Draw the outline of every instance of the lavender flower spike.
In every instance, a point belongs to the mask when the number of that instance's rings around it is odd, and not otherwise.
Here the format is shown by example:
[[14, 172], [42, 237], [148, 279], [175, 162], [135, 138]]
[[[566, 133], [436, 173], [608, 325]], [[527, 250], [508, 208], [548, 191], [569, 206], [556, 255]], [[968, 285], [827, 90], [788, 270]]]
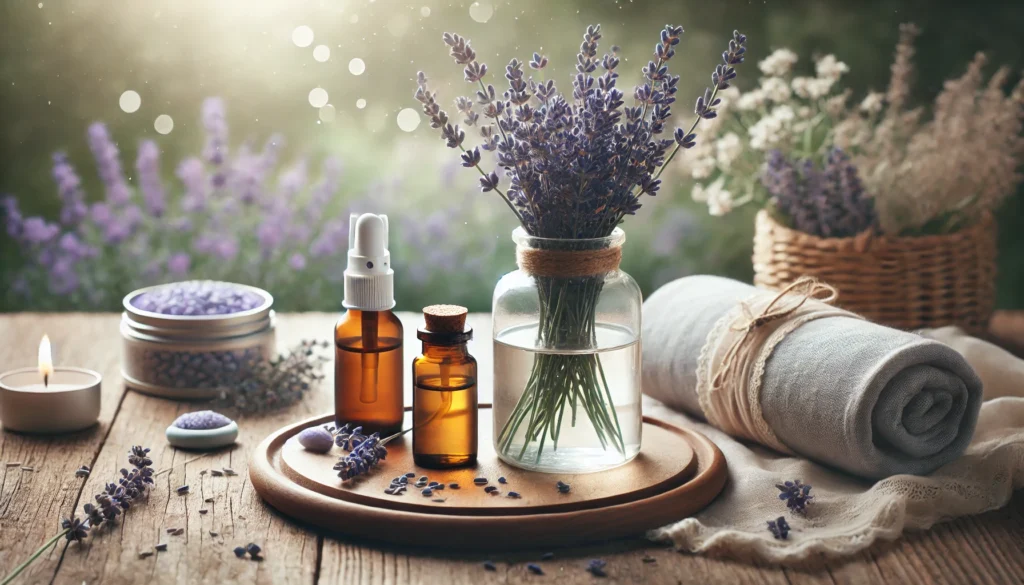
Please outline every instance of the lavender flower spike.
[[99, 174], [104, 183], [108, 202], [116, 207], [126, 204], [130, 200], [131, 192], [125, 180], [119, 158], [119, 150], [111, 137], [107, 128], [104, 124], [98, 122], [91, 125], [88, 130], [88, 140], [90, 148], [97, 163]]
[[71, 227], [76, 226], [88, 215], [88, 208], [85, 202], [85, 197], [81, 187], [81, 182], [79, 177], [63, 152], [58, 152], [53, 154], [53, 163], [52, 176], [58, 188], [58, 192], [62, 201], [62, 206], [60, 218], [63, 225]]
[[140, 142], [136, 164], [139, 180], [139, 184], [146, 210], [153, 216], [157, 218], [161, 218], [166, 210], [166, 202], [165, 191], [160, 177], [159, 148], [154, 141], [147, 140]]

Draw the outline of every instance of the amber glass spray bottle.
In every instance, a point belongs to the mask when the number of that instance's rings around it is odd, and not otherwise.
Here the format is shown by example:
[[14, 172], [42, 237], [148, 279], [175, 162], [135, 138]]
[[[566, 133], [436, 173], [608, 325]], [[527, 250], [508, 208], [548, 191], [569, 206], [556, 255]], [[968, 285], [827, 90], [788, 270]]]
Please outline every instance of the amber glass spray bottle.
[[414, 461], [418, 466], [430, 468], [448, 468], [474, 464], [477, 459], [477, 362], [468, 352], [467, 343], [472, 337], [472, 329], [465, 327], [466, 308], [450, 305], [435, 305], [423, 309], [426, 327], [417, 331], [417, 336], [422, 342], [422, 354], [413, 361], [413, 445]]
[[350, 219], [348, 263], [345, 273], [345, 312], [335, 327], [335, 418], [337, 424], [361, 425], [367, 433], [379, 432], [383, 435], [400, 431], [404, 416], [403, 387], [403, 329], [401, 323], [391, 310], [395, 304], [393, 290], [394, 273], [391, 267], [388, 247], [388, 223], [386, 215], [364, 214], [360, 216], [353, 214]]

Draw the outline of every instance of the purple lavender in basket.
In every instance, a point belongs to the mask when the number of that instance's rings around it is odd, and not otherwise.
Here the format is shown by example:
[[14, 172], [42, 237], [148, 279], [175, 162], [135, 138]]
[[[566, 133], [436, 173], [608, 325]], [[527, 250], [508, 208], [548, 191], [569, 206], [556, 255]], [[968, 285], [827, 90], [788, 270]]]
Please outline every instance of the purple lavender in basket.
[[183, 429], [192, 430], [207, 430], [220, 428], [231, 424], [231, 419], [219, 413], [209, 410], [205, 410], [182, 414], [173, 422], [173, 426]]
[[141, 294], [132, 299], [131, 304], [140, 310], [167, 315], [196, 316], [234, 314], [254, 309], [264, 304], [264, 298], [251, 290], [229, 283], [213, 281], [186, 281], [157, 287]]

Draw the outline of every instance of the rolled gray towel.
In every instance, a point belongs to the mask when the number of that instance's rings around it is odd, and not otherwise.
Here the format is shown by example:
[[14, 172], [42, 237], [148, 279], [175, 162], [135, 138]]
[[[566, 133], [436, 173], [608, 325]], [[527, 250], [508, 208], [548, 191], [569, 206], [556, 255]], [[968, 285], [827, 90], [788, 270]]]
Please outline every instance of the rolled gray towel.
[[[879, 478], [901, 473], [926, 474], [959, 457], [971, 441], [982, 400], [982, 383], [959, 352], [932, 340], [851, 317], [834, 316], [810, 321], [789, 332], [769, 355], [765, 368], [759, 401], [763, 417], [778, 439], [794, 452], [815, 461], [864, 477]], [[734, 280], [710, 276], [692, 276], [669, 283], [650, 296], [643, 307], [643, 392], [669, 405], [704, 419], [697, 393], [697, 370], [702, 347], [717, 322], [730, 310], [759, 290]]]

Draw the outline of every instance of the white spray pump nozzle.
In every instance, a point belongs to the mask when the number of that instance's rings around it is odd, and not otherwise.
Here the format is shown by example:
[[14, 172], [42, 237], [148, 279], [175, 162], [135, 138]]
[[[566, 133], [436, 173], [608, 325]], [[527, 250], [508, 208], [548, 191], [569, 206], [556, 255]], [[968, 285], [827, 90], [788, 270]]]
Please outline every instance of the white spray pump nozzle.
[[347, 308], [368, 311], [378, 311], [389, 310], [394, 307], [393, 282], [394, 273], [390, 265], [390, 255], [388, 248], [389, 226], [387, 216], [369, 213], [361, 215], [355, 214], [350, 215], [350, 225], [348, 263], [345, 272], [345, 297], [343, 305]]

